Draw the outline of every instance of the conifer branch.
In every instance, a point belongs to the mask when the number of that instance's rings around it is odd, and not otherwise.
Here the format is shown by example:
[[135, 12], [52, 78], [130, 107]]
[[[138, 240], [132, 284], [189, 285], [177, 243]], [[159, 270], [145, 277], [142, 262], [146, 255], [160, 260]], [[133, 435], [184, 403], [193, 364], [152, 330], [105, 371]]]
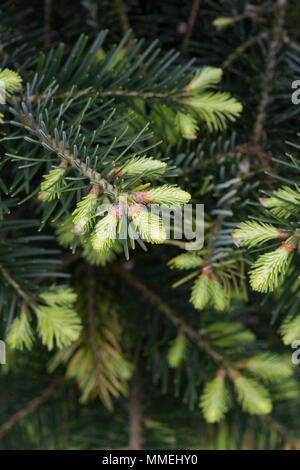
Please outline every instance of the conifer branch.
[[188, 45], [189, 41], [192, 35], [194, 27], [196, 21], [201, 0], [194, 0], [190, 13], [186, 33], [183, 41], [181, 50], [182, 50], [183, 55], [187, 55]]
[[241, 44], [232, 52], [229, 55], [222, 64], [220, 68], [225, 69], [227, 68], [240, 57], [242, 56], [244, 52], [262, 39], [266, 39], [267, 35], [265, 31], [261, 32], [261, 33], [254, 37], [250, 38]]
[[32, 297], [29, 296], [21, 287], [11, 276], [7, 270], [0, 263], [0, 270], [2, 274], [7, 281], [16, 291], [19, 295], [25, 302], [25, 303], [33, 308], [36, 308], [36, 304]]
[[133, 450], [142, 450], [142, 424], [143, 420], [142, 411], [142, 397], [141, 374], [141, 370], [140, 359], [138, 358], [134, 373], [132, 379], [130, 389], [130, 395], [128, 409], [129, 407], [129, 438], [128, 449]]
[[[117, 192], [113, 185], [109, 183], [106, 179], [102, 178], [100, 173], [91, 169], [93, 168], [87, 168], [85, 163], [81, 162], [80, 158], [76, 158], [66, 147], [65, 149], [60, 142], [57, 146], [55, 139], [48, 135], [46, 137], [52, 148], [60, 157], [62, 154], [66, 162], [73, 168], [78, 171], [84, 176], [89, 179], [91, 183], [100, 186], [103, 190], [111, 193], [117, 196]], [[37, 125], [33, 125], [27, 116], [23, 114], [23, 122], [29, 127], [37, 133], [40, 141], [43, 142], [43, 138]]]
[[[97, 95], [99, 97], [112, 97], [116, 96], [138, 98], [153, 99], [169, 98], [175, 94], [168, 91], [164, 92], [144, 92], [140, 91], [118, 90], [109, 90], [105, 91], [91, 90], [86, 90], [84, 93], [80, 91], [75, 92], [69, 91], [51, 96], [51, 99], [55, 100], [60, 99], [66, 99], [71, 97], [84, 96], [88, 97]], [[48, 95], [46, 94], [41, 95], [36, 94], [28, 96], [28, 98], [32, 103], [40, 99], [43, 100], [47, 99]], [[20, 96], [16, 100], [21, 101]]]
[[141, 293], [144, 298], [148, 300], [151, 304], [155, 306], [178, 328], [189, 337], [202, 349], [218, 363], [223, 362], [224, 358], [216, 351], [212, 348], [208, 342], [204, 340], [202, 334], [194, 330], [183, 320], [166, 304], [165, 304], [161, 298], [140, 281], [131, 273], [119, 265], [114, 265], [113, 270], [121, 277]]
[[26, 417], [34, 412], [43, 404], [56, 392], [57, 388], [66, 383], [66, 378], [61, 378], [54, 381], [51, 385], [44, 389], [40, 395], [29, 401], [25, 407], [12, 415], [10, 419], [0, 426], [0, 438], [2, 438], [6, 433], [10, 431], [13, 426], [19, 421], [25, 417]]
[[293, 448], [295, 449], [299, 449], [300, 447], [300, 443], [299, 439], [295, 439], [292, 435], [291, 437], [289, 430], [283, 425], [273, 418], [272, 416], [268, 415], [262, 415], [259, 417], [262, 422], [265, 423], [272, 429], [277, 433], [282, 436], [285, 441], [285, 443], [289, 445]]
[[283, 30], [286, 8], [287, 8], [288, 0], [277, 0], [277, 5], [274, 11], [274, 18], [271, 43], [262, 85], [261, 99], [258, 106], [257, 115], [253, 130], [253, 143], [258, 144], [262, 141], [264, 124], [266, 117], [266, 112], [270, 99], [270, 94], [272, 90], [273, 81], [275, 74], [277, 59], [277, 50], [279, 45]]
[[102, 378], [102, 363], [98, 346], [97, 341], [95, 326], [95, 279], [93, 275], [94, 273], [94, 269], [92, 265], [88, 265], [88, 272], [89, 280], [87, 306], [87, 311], [89, 331], [89, 335], [94, 362], [95, 367], [97, 376], [97, 381], [98, 387], [101, 382]]

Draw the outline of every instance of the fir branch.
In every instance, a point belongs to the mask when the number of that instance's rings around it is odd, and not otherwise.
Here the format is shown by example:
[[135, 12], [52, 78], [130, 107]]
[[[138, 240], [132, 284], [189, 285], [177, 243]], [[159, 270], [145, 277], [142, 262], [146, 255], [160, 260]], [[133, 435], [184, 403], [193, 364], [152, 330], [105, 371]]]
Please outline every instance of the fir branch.
[[[94, 360], [95, 367], [97, 379], [97, 386], [98, 388], [102, 380], [103, 373], [102, 368], [102, 363], [100, 353], [97, 342], [96, 332], [95, 325], [95, 286], [94, 269], [92, 265], [88, 265], [88, 272], [89, 280], [88, 291], [87, 312], [89, 332], [89, 337], [91, 345], [91, 348]], [[101, 397], [101, 391], [99, 388], [99, 394]]]
[[285, 442], [295, 449], [299, 449], [300, 445], [300, 441], [292, 436], [291, 436], [290, 432], [287, 428], [272, 417], [273, 416], [267, 415], [262, 415], [259, 417], [262, 422], [267, 424], [269, 427], [275, 431], [284, 438]]
[[[115, 90], [99, 91], [95, 89], [83, 91], [69, 91], [57, 94], [50, 98], [54, 100], [71, 98], [79, 96], [83, 96], [89, 97], [97, 95], [99, 97], [112, 97], [119, 96], [127, 98], [128, 97], [148, 99], [154, 99], [169, 98], [174, 95], [174, 92], [167, 91], [165, 92], [145, 92], [139, 91], [119, 90]], [[26, 97], [32, 102], [39, 100], [46, 100], [49, 96], [46, 94], [41, 95], [37, 94]], [[22, 102], [22, 97], [16, 97], [17, 101]]]
[[181, 49], [183, 55], [186, 55], [188, 50], [188, 44], [191, 37], [193, 33], [194, 28], [198, 13], [201, 1], [202, 0], [194, 0], [190, 13], [190, 14], [186, 31], [183, 41]]
[[161, 298], [140, 281], [131, 273], [119, 265], [114, 265], [113, 269], [118, 275], [124, 279], [137, 290], [141, 293], [144, 298], [159, 309], [172, 323], [195, 342], [203, 350], [218, 363], [223, 362], [224, 358], [216, 351], [212, 348], [208, 342], [204, 340], [202, 334], [194, 330], [182, 319], [166, 304], [165, 304]]
[[9, 284], [14, 288], [21, 298], [23, 298], [24, 302], [28, 305], [35, 309], [37, 305], [33, 298], [26, 293], [21, 287], [11, 276], [8, 271], [4, 268], [2, 264], [0, 264], [0, 270], [2, 274]]
[[244, 54], [244, 52], [258, 42], [263, 39], [266, 39], [267, 35], [265, 31], [264, 31], [259, 34], [258, 35], [251, 38], [250, 38], [241, 44], [232, 52], [229, 55], [224, 61], [221, 66], [223, 70], [227, 68], [240, 57]]
[[14, 425], [23, 418], [28, 416], [34, 412], [43, 404], [56, 392], [57, 388], [61, 386], [66, 383], [66, 378], [61, 378], [56, 380], [49, 386], [45, 389], [43, 391], [40, 395], [29, 401], [25, 407], [14, 414], [13, 414], [9, 420], [0, 426], [0, 439], [8, 432], [9, 432]]
[[140, 357], [138, 359], [132, 379], [130, 389], [130, 395], [128, 407], [129, 409], [129, 438], [128, 449], [133, 450], [142, 450], [142, 424], [143, 420], [142, 411], [142, 391], [141, 376], [141, 372]]
[[[117, 192], [113, 185], [109, 183], [106, 179], [102, 178], [99, 172], [95, 171], [91, 168], [87, 168], [85, 163], [80, 160], [79, 158], [75, 158], [74, 154], [69, 151], [68, 148], [64, 148], [62, 143], [56, 144], [55, 139], [50, 136], [51, 135], [46, 135], [48, 142], [50, 142], [51, 147], [59, 156], [63, 155], [68, 164], [73, 168], [78, 171], [84, 176], [89, 179], [91, 183], [100, 186], [103, 190], [111, 193], [117, 196]], [[41, 129], [37, 125], [33, 125], [29, 119], [25, 114], [22, 114], [23, 122], [37, 133], [41, 142], [44, 140], [41, 133]]]
[[270, 98], [277, 61], [277, 51], [283, 31], [286, 8], [287, 8], [288, 0], [277, 0], [277, 5], [274, 11], [274, 18], [272, 34], [272, 39], [263, 80], [262, 87], [261, 98], [258, 106], [257, 115], [253, 130], [253, 143], [258, 144], [262, 141], [264, 123], [266, 118], [266, 113]]

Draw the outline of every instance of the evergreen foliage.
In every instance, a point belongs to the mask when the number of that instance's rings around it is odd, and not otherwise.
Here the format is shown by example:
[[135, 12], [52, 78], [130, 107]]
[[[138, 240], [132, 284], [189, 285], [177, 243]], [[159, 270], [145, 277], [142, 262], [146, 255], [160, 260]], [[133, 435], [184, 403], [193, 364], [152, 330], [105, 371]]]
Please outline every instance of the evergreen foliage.
[[[300, 77], [299, 3], [294, 0], [249, 3], [244, 0], [180, 2], [176, 0], [143, 2], [139, 0], [51, 2], [4, 0], [0, 6], [0, 149], [0, 340], [5, 340], [7, 364], [0, 364], [0, 449], [116, 449], [120, 448], [257, 449], [300, 448], [299, 421], [300, 391], [299, 372], [291, 357], [300, 342], [300, 221], [300, 180], [299, 105], [292, 104], [293, 82]], [[193, 229], [198, 221], [195, 204], [204, 204], [204, 238], [201, 247], [185, 233], [178, 239], [176, 214], [190, 204]], [[164, 216], [170, 214], [170, 227]]]

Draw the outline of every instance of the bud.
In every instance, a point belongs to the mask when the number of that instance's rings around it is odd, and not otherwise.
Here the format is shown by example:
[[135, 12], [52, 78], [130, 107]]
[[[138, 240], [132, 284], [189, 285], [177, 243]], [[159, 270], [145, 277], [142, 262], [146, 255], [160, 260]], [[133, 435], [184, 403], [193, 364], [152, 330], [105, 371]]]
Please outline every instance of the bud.
[[234, 22], [234, 19], [230, 17], [218, 17], [211, 23], [218, 29], [216, 30], [221, 30], [227, 27]]
[[100, 251], [105, 251], [111, 248], [114, 244], [116, 239], [119, 216], [118, 210], [113, 205], [113, 207], [106, 216], [101, 219], [96, 225], [94, 230], [91, 236], [91, 241], [93, 249]]
[[185, 359], [187, 346], [187, 341], [185, 335], [181, 333], [179, 333], [176, 338], [172, 341], [168, 352], [168, 360], [170, 367], [174, 368], [178, 368], [182, 361]]
[[198, 128], [195, 118], [188, 114], [185, 114], [181, 112], [178, 112], [176, 118], [176, 123], [179, 128], [183, 138], [190, 140], [194, 140], [197, 139], [197, 135], [196, 135]]
[[85, 234], [84, 225], [85, 227], [86, 223], [84, 220], [81, 220], [70, 230], [72, 234], [77, 235], [75, 236], [80, 236]]
[[62, 163], [59, 168], [55, 168], [50, 171], [47, 175], [44, 175], [44, 180], [41, 184], [41, 191], [38, 195], [38, 199], [42, 201], [50, 201], [59, 198], [61, 193], [60, 190], [67, 185], [67, 184], [64, 178], [66, 170], [65, 162]]
[[73, 213], [73, 221], [75, 225], [71, 231], [74, 235], [83, 235], [86, 231], [92, 224], [95, 216], [98, 203], [99, 187], [95, 184], [92, 189], [87, 196], [83, 197], [81, 201], [77, 205], [77, 206]]
[[203, 90], [209, 88], [215, 87], [216, 84], [220, 82], [222, 78], [223, 72], [221, 68], [207, 66], [197, 71], [194, 77], [189, 84], [185, 89], [186, 92], [197, 91]]

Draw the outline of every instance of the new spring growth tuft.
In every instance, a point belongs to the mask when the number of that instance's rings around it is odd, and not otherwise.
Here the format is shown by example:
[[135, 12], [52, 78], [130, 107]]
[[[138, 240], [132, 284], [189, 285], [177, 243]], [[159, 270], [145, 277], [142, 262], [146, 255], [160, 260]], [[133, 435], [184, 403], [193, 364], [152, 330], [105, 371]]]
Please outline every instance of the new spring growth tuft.
[[98, 203], [99, 190], [99, 186], [94, 185], [92, 189], [87, 196], [86, 196], [78, 203], [76, 208], [73, 213], [73, 218], [74, 226], [71, 231], [74, 235], [82, 235], [92, 226], [95, 216]]
[[230, 17], [219, 17], [214, 20], [213, 19], [212, 25], [216, 27], [217, 30], [221, 30], [227, 27], [234, 22], [234, 19]]
[[168, 184], [158, 187], [143, 191], [138, 191], [131, 194], [131, 198], [136, 202], [143, 204], [163, 204], [169, 206], [187, 204], [191, 197], [190, 194], [175, 185], [166, 185]]
[[204, 267], [202, 273], [196, 280], [193, 286], [190, 300], [196, 308], [200, 310], [206, 307], [210, 306], [214, 307], [217, 311], [223, 311], [226, 307], [228, 302], [228, 298], [225, 290], [221, 284], [217, 281], [216, 276], [212, 273], [208, 267]]
[[289, 235], [283, 232], [269, 224], [264, 223], [255, 221], [246, 221], [239, 225], [235, 231], [231, 235], [232, 239], [237, 246], [244, 246], [251, 247], [262, 244], [270, 240], [278, 238], [285, 238]]
[[176, 124], [178, 127], [184, 139], [193, 140], [197, 139], [198, 126], [197, 123], [196, 119], [190, 114], [185, 114], [181, 112], [178, 112], [176, 116]]
[[[20, 76], [15, 72], [8, 69], [1, 70], [0, 68], [0, 104], [4, 104], [5, 103], [6, 97], [10, 97], [16, 91], [21, 87], [22, 80]], [[4, 117], [2, 113], [0, 113], [0, 123], [3, 123], [3, 117]]]
[[204, 67], [197, 71], [194, 77], [185, 89], [186, 92], [199, 91], [208, 88], [212, 88], [221, 81], [223, 73], [222, 68], [210, 67]]
[[42, 201], [50, 201], [59, 198], [61, 194], [61, 190], [66, 186], [65, 175], [67, 167], [67, 163], [64, 159], [59, 166], [59, 167], [52, 170], [46, 175], [44, 175], [44, 180], [41, 184], [41, 191], [38, 195], [38, 199]]
[[163, 243], [167, 239], [167, 235], [164, 227], [162, 221], [161, 217], [149, 211], [145, 208], [138, 206], [130, 206], [129, 209], [128, 216], [131, 218], [136, 230], [140, 236], [142, 240], [152, 243]]
[[117, 229], [120, 215], [119, 212], [119, 205], [114, 205], [109, 211], [107, 215], [102, 218], [96, 225], [92, 233], [91, 238], [91, 243], [94, 250], [99, 251], [105, 251], [109, 250], [114, 246], [117, 236]]
[[295, 189], [287, 186], [283, 186], [278, 190], [274, 192], [272, 197], [267, 198], [265, 197], [259, 198], [259, 201], [262, 206], [270, 209], [272, 213], [276, 215], [285, 219], [289, 218], [292, 215], [296, 214], [300, 212], [300, 191], [297, 185]]
[[294, 237], [290, 237], [287, 241], [281, 244], [280, 247], [275, 250], [260, 256], [253, 265], [250, 275], [250, 282], [253, 289], [260, 292], [265, 293], [273, 291], [279, 285], [281, 277], [286, 272], [287, 262], [289, 257], [295, 248]]

